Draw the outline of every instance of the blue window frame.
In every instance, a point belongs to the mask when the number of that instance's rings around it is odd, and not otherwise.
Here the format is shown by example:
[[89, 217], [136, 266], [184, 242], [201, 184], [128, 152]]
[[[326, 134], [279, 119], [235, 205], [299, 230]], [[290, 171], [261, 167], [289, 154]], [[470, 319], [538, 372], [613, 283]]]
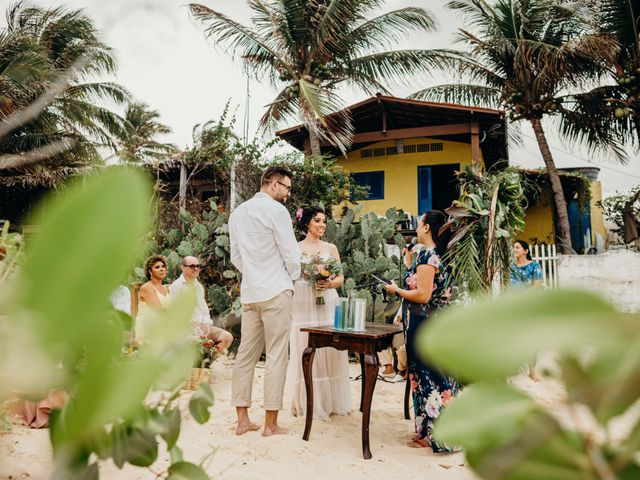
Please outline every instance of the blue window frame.
[[366, 187], [369, 187], [369, 191], [365, 198], [354, 198], [354, 200], [380, 200], [384, 199], [384, 171], [374, 171], [372, 172], [364, 172], [352, 173], [351, 176], [354, 182], [358, 185]]

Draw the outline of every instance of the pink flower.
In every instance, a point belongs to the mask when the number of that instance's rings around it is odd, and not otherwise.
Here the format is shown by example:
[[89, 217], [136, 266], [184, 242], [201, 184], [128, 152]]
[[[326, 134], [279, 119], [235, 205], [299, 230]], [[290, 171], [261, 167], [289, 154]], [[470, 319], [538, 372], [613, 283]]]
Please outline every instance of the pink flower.
[[303, 213], [303, 209], [301, 208], [299, 208], [296, 212], [295, 217], [296, 215], [297, 220], [300, 220], [302, 217]]
[[416, 289], [417, 287], [417, 275], [415, 274], [411, 274], [413, 275], [408, 276], [406, 280], [407, 285], [409, 288], [410, 289]]
[[442, 401], [442, 405], [446, 407], [454, 397], [453, 397], [452, 393], [450, 389], [447, 389], [441, 393]]

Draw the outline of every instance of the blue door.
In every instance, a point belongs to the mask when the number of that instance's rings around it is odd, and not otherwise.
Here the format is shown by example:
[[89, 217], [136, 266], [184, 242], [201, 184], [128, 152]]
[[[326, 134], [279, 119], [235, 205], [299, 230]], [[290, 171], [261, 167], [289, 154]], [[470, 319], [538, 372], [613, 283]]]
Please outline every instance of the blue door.
[[579, 204], [577, 199], [570, 199], [567, 205], [567, 210], [570, 227], [570, 235], [573, 248], [579, 253], [585, 253], [585, 236], [590, 230], [591, 226], [590, 209], [588, 204], [582, 206]]
[[431, 171], [431, 167], [420, 166], [418, 169], [418, 210], [417, 215], [420, 215], [432, 209], [432, 190]]

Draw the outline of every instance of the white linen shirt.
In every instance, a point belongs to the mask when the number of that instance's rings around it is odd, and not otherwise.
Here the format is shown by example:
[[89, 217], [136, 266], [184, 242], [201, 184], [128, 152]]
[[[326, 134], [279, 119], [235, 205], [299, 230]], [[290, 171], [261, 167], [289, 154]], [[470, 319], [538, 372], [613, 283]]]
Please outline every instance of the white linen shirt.
[[169, 287], [170, 298], [174, 298], [184, 289], [191, 285], [195, 288], [196, 294], [196, 304], [192, 316], [192, 322], [213, 325], [208, 306], [206, 302], [204, 288], [200, 282], [195, 278], [193, 282], [189, 282], [185, 279], [183, 273], [181, 276], [172, 283]]
[[266, 301], [287, 290], [294, 290], [293, 281], [299, 277], [301, 269], [299, 248], [293, 232], [292, 221], [286, 208], [267, 194], [259, 191], [254, 197], [244, 202], [232, 212], [229, 222], [231, 261], [242, 274], [240, 298], [242, 304], [248, 304]]

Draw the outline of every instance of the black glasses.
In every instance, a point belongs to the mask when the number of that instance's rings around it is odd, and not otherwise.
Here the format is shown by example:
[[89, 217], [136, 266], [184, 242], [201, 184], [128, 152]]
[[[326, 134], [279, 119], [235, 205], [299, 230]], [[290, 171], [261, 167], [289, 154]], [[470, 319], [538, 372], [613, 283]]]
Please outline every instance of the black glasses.
[[198, 264], [195, 264], [191, 265], [184, 265], [184, 267], [189, 268], [192, 270], [199, 269], [203, 268], [202, 267], [202, 266]]
[[286, 188], [288, 192], [290, 192], [292, 187], [292, 186], [284, 184], [283, 182], [277, 181], [276, 181], [277, 183]]

